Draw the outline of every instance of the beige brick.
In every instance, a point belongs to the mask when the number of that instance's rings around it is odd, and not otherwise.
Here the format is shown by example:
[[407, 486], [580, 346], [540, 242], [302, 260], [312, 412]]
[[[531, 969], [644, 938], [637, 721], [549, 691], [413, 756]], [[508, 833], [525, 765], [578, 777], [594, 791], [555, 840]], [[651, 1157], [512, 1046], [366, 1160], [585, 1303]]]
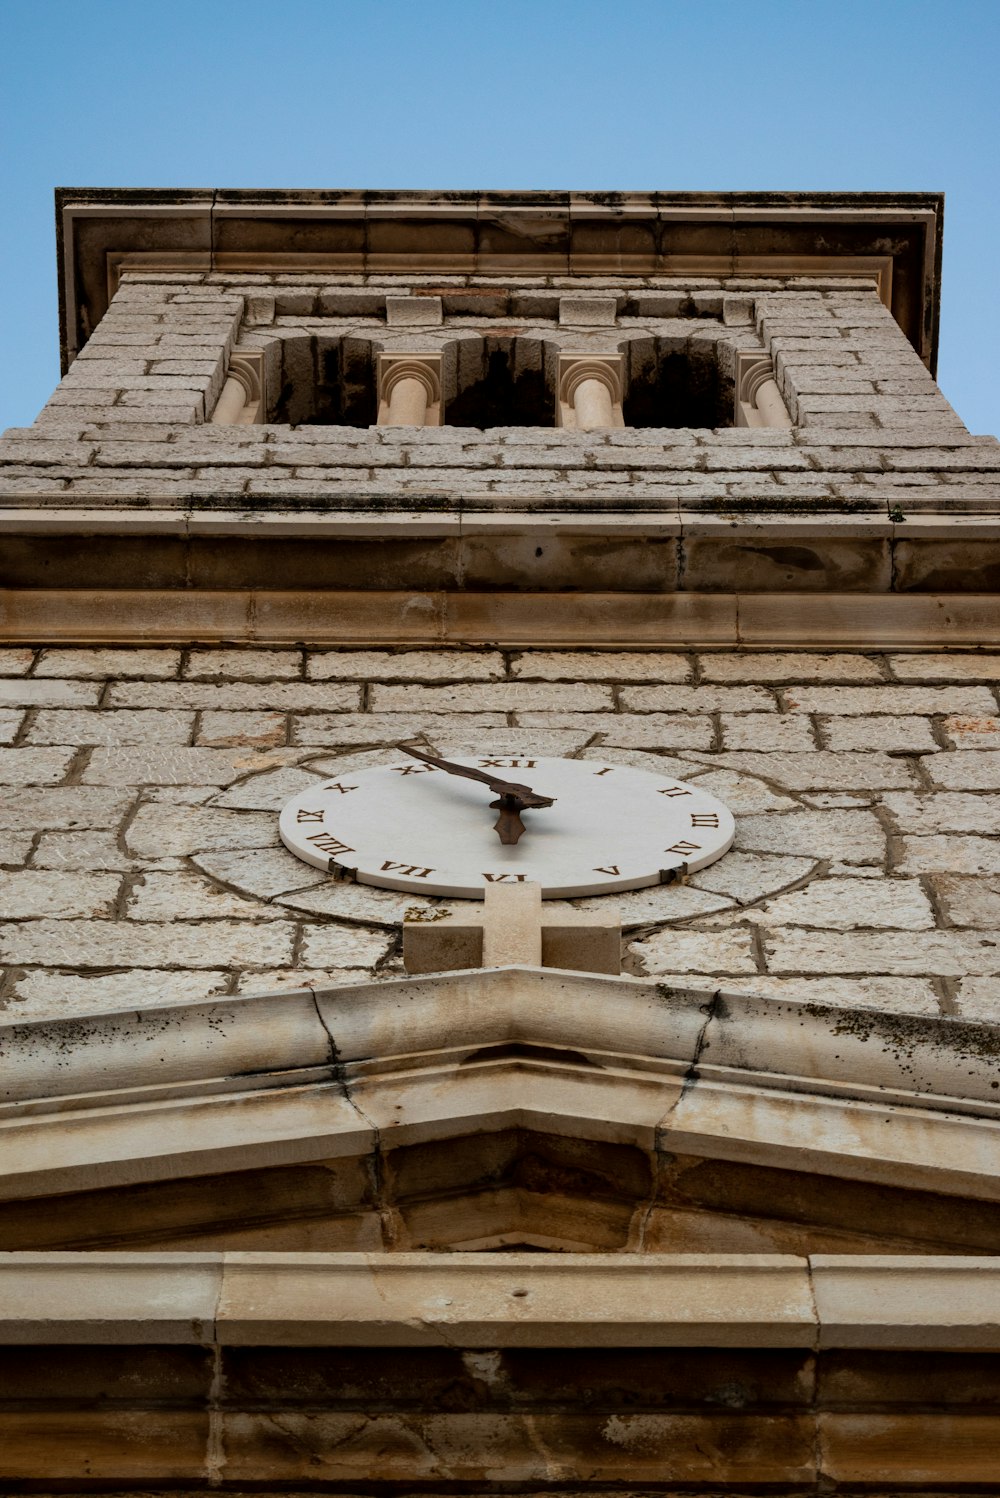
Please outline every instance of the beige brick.
[[443, 649], [439, 651], [310, 651], [307, 655], [307, 676], [312, 680], [321, 681], [330, 679], [385, 682], [400, 681], [481, 681], [501, 679], [505, 675], [504, 658], [497, 652], [480, 652]]
[[698, 657], [703, 682], [880, 682], [882, 678], [877, 662], [869, 656], [837, 655], [810, 655], [806, 652], [791, 652], [776, 650], [772, 652], [733, 653], [709, 653]]
[[71, 749], [21, 748], [0, 748], [0, 785], [13, 786], [53, 785], [62, 780], [69, 770], [76, 752]]
[[185, 972], [143, 969], [88, 975], [71, 971], [43, 970], [31, 971], [17, 978], [4, 1012], [6, 1021], [53, 1019], [63, 1019], [69, 1014], [91, 1014], [196, 1002], [226, 992], [229, 979], [227, 973], [219, 970]]
[[935, 750], [939, 748], [928, 719], [909, 715], [894, 717], [880, 717], [876, 726], [867, 717], [855, 715], [850, 717], [824, 717], [820, 719], [821, 731], [829, 749], [836, 751], [869, 749], [876, 746], [881, 750], [922, 751]]
[[653, 652], [571, 651], [551, 652], [538, 651], [521, 653], [513, 658], [510, 672], [517, 679], [554, 681], [595, 680], [616, 684], [625, 682], [684, 683], [690, 679], [691, 665], [688, 656], [679, 653]]
[[923, 714], [959, 714], [988, 715], [998, 713], [997, 702], [987, 687], [927, 687], [886, 685], [881, 687], [797, 687], [786, 689], [785, 698], [789, 710], [836, 715]]
[[815, 748], [815, 737], [809, 721], [804, 716], [772, 713], [723, 713], [721, 717], [723, 747], [728, 750], [750, 749], [765, 750], [805, 750]]
[[144, 677], [165, 678], [177, 675], [180, 661], [180, 650], [161, 648], [117, 649], [50, 648], [43, 651], [35, 673], [36, 677], [103, 678], [116, 677]]
[[121, 883], [120, 874], [104, 872], [80, 872], [72, 873], [31, 869], [5, 875], [0, 896], [0, 917], [10, 920], [49, 917], [83, 917], [104, 918], [113, 914], [113, 908]]
[[372, 689], [371, 706], [374, 713], [395, 712], [499, 712], [536, 710], [586, 712], [608, 711], [614, 706], [611, 687], [590, 684], [501, 682], [488, 684], [451, 684], [436, 686], [377, 686]]
[[203, 650], [194, 649], [190, 653], [183, 672], [184, 679], [225, 678], [237, 680], [261, 681], [277, 679], [296, 679], [301, 677], [303, 656], [300, 650], [229, 649]]
[[698, 712], [702, 713], [716, 711], [733, 712], [776, 711], [778, 707], [773, 693], [759, 686], [730, 686], [709, 684], [704, 686], [667, 685], [652, 687], [629, 687], [620, 694], [625, 711]]
[[360, 705], [360, 686], [333, 683], [269, 682], [259, 684], [192, 681], [155, 683], [137, 682], [112, 685], [109, 695], [109, 705], [116, 707], [210, 710], [215, 711], [326, 711], [356, 711]]
[[17, 964], [60, 966], [73, 968], [140, 967], [217, 968], [254, 965], [287, 965], [292, 958], [294, 927], [291, 923], [267, 922], [256, 925], [243, 921], [166, 922], [154, 923], [46, 919], [22, 924], [11, 923], [0, 934], [0, 959]]
[[910, 932], [877, 931], [823, 932], [789, 929], [765, 934], [764, 942], [770, 972], [900, 974], [955, 976], [1000, 974], [1000, 937], [989, 938], [954, 931]]
[[190, 741], [194, 723], [194, 712], [143, 710], [78, 710], [40, 709], [25, 737], [27, 743], [38, 744], [88, 746], [93, 745], [186, 745]]

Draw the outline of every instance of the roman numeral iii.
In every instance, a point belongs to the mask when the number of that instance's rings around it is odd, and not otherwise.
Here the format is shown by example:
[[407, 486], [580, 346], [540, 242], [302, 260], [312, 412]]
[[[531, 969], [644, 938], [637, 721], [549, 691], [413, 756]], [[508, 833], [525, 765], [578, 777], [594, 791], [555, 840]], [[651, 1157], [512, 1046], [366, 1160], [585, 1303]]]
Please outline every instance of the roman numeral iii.
[[691, 814], [690, 820], [692, 827], [699, 827], [718, 828], [719, 824], [719, 818], [717, 814], [713, 813], [706, 813], [702, 814]]

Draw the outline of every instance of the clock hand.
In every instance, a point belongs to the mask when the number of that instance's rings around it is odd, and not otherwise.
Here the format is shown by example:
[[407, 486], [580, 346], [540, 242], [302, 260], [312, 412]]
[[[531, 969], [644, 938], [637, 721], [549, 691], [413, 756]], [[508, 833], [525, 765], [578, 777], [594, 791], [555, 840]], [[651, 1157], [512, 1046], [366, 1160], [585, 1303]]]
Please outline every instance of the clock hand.
[[497, 793], [499, 800], [490, 803], [491, 809], [499, 809], [499, 814], [495, 827], [502, 844], [516, 844], [526, 830], [520, 816], [522, 809], [550, 807], [556, 799], [538, 794], [527, 785], [507, 781], [479, 770], [431, 755], [405, 744], [399, 744], [399, 748], [409, 755], [452, 774], [484, 783]]

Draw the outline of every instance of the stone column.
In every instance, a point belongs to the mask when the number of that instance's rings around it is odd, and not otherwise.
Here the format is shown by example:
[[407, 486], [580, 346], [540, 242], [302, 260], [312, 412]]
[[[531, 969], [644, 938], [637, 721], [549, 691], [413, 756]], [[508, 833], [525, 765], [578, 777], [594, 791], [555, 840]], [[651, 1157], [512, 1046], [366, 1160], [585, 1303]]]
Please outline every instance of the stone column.
[[622, 426], [622, 355], [608, 355], [562, 354], [559, 361], [559, 384], [557, 406], [557, 425], [568, 429], [593, 430]]
[[765, 354], [743, 354], [737, 354], [736, 391], [736, 426], [768, 428], [791, 428], [792, 421], [777, 384], [771, 359]]
[[378, 372], [379, 405], [377, 423], [381, 426], [436, 426], [441, 424], [441, 391], [440, 372], [441, 356], [436, 354], [379, 355]]
[[211, 424], [255, 424], [263, 419], [262, 381], [263, 357], [261, 351], [244, 351], [231, 355], [225, 382], [211, 418]]

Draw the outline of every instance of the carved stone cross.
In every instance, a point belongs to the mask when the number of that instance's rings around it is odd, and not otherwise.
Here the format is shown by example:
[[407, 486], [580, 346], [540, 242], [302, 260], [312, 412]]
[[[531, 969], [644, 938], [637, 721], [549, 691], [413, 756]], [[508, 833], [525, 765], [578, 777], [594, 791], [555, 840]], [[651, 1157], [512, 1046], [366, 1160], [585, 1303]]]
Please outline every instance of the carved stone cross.
[[403, 958], [407, 972], [415, 974], [459, 969], [516, 965], [542, 966], [601, 973], [620, 974], [621, 919], [619, 909], [611, 907], [598, 913], [561, 909], [546, 918], [539, 883], [526, 882], [487, 884], [482, 907], [466, 902], [469, 908], [459, 913], [440, 908], [410, 910], [403, 924]]

